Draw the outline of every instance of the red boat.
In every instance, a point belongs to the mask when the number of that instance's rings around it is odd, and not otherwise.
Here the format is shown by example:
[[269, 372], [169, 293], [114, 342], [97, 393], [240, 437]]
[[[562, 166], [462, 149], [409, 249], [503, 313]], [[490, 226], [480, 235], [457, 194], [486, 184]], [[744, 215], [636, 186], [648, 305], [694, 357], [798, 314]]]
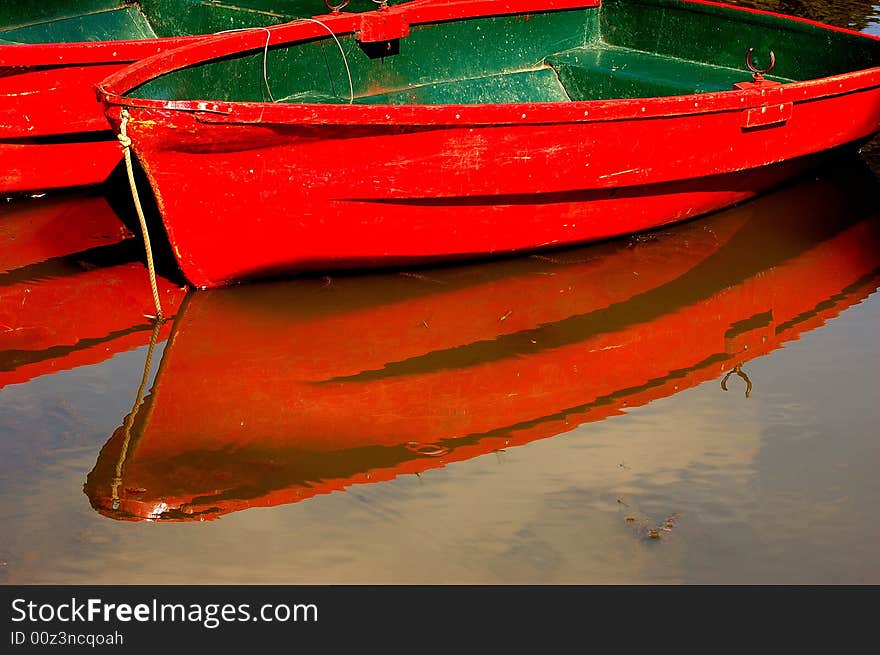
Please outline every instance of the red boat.
[[[101, 196], [77, 194], [72, 196], [16, 201], [0, 206], [0, 382], [0, 390], [7, 385], [22, 383], [37, 377], [103, 361], [118, 353], [146, 345], [151, 339], [152, 322], [147, 315], [154, 311], [149, 295], [143, 264], [137, 261], [142, 249]], [[158, 281], [159, 293], [169, 315], [175, 314], [186, 291], [161, 277]], [[164, 340], [170, 331], [170, 323], [161, 326], [157, 339]]]
[[[117, 139], [109, 130], [101, 105], [95, 101], [93, 86], [105, 77], [135, 61], [193, 40], [190, 35], [276, 23], [327, 11], [322, 0], [248, 0], [241, 2], [186, 0], [44, 0], [20, 3], [8, 0], [0, 5], [0, 194], [102, 183], [122, 158]], [[354, 9], [374, 6], [361, 0]]]
[[[877, 182], [869, 173], [850, 168], [838, 175], [795, 186], [744, 206], [651, 235], [543, 256], [398, 274], [287, 281], [191, 294], [175, 321], [152, 392], [106, 443], [84, 487], [95, 510], [115, 519], [175, 521], [211, 519], [243, 508], [291, 503], [325, 493], [423, 471], [563, 433], [711, 380], [726, 382], [731, 392], [744, 393], [749, 375], [742, 365], [817, 327], [876, 290], [880, 280], [880, 218], [876, 206]], [[753, 394], [766, 392], [755, 379]]]
[[[322, 25], [300, 21], [272, 28], [268, 51], [265, 33], [219, 35], [137, 63], [102, 82], [99, 92], [115, 130], [125, 129], [154, 192], [164, 225], [185, 277], [197, 287], [211, 287], [280, 273], [419, 262], [535, 249], [600, 239], [669, 224], [743, 201], [812, 166], [829, 148], [854, 147], [880, 129], [880, 39], [797, 19], [698, 0], [477, 0], [417, 3], [362, 14], [330, 16]], [[260, 102], [264, 89], [271, 89], [276, 102]]]

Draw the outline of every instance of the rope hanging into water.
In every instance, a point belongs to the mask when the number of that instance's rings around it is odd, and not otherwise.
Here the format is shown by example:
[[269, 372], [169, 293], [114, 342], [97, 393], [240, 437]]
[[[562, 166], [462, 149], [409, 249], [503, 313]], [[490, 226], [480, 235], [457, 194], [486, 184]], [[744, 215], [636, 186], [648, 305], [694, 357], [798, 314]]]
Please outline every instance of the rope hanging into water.
[[127, 455], [131, 438], [131, 431], [136, 414], [142, 402], [151, 367], [152, 360], [160, 328], [163, 323], [163, 319], [157, 319], [154, 323], [141, 382], [131, 411], [126, 417], [123, 425], [124, 439], [117, 462], [111, 488], [112, 509], [119, 509], [120, 502], [119, 489], [122, 483], [123, 468]]
[[163, 314], [157, 284], [151, 244], [145, 217], [139, 196], [135, 180], [132, 162], [131, 149], [132, 142], [127, 133], [127, 126], [130, 116], [128, 110], [123, 108], [121, 113], [122, 119], [120, 126], [120, 132], [117, 137], [122, 147], [129, 182], [135, 207], [139, 220], [145, 247], [147, 263], [152, 293], [158, 320], [163, 320]]

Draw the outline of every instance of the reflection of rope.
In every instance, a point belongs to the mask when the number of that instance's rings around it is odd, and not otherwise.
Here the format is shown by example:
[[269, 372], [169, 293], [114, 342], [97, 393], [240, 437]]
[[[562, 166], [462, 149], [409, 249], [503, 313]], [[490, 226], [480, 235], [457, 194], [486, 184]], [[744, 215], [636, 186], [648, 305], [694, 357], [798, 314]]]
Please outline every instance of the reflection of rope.
[[159, 332], [163, 321], [160, 319], [155, 321], [150, 340], [142, 378], [132, 410], [125, 419], [123, 426], [124, 439], [116, 466], [115, 473], [111, 487], [112, 507], [115, 510], [119, 508], [119, 488], [122, 482], [123, 467], [127, 454], [131, 437], [131, 430], [136, 413], [141, 404], [151, 368], [152, 359]]
[[733, 369], [726, 374], [722, 380], [721, 385], [722, 390], [727, 391], [727, 382], [731, 375], [735, 373], [747, 383], [745, 396], [749, 399], [753, 386], [749, 377], [742, 369], [742, 364], [736, 364]]
[[150, 239], [144, 214], [137, 189], [133, 169], [131, 154], [132, 139], [127, 135], [127, 126], [130, 116], [128, 110], [123, 108], [121, 114], [120, 132], [117, 137], [123, 149], [125, 163], [132, 195], [139, 220], [145, 246], [148, 270], [153, 298], [157, 314], [157, 319], [161, 321], [163, 316], [157, 284]]

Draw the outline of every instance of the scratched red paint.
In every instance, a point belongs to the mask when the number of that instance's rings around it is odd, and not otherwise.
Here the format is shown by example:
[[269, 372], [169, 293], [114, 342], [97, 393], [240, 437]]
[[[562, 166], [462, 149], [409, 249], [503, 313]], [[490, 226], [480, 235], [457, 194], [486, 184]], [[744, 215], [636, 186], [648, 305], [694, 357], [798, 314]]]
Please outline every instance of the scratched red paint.
[[[813, 164], [811, 157], [837, 147], [856, 144], [880, 129], [880, 67], [787, 85], [761, 84], [724, 92], [656, 98], [517, 104], [447, 105], [342, 105], [154, 100], [128, 97], [125, 92], [169, 71], [264, 46], [265, 34], [248, 33], [214, 37], [142, 61], [105, 80], [99, 88], [111, 123], [118, 129], [121, 106], [130, 109], [129, 134], [157, 197], [160, 211], [183, 273], [193, 285], [209, 287], [284, 272], [396, 263], [532, 249], [611, 237], [697, 216], [752, 197]], [[476, 2], [416, 3], [387, 10], [413, 25], [473, 16], [595, 4], [570, 0], [556, 2], [480, 0]], [[291, 24], [270, 28], [274, 45], [288, 44], [322, 36], [324, 28], [311, 24]], [[324, 21], [337, 33], [358, 32], [365, 17], [342, 14]]]

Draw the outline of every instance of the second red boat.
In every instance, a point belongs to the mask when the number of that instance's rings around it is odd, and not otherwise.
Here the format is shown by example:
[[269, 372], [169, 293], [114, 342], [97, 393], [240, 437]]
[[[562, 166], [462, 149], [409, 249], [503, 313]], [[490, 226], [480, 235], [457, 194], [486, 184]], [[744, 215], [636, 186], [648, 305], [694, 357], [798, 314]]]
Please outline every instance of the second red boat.
[[[222, 35], [148, 59], [104, 81], [100, 93], [115, 129], [125, 129], [151, 184], [182, 273], [196, 286], [208, 287], [287, 272], [402, 263], [543, 248], [630, 233], [697, 216], [749, 198], [806, 169], [831, 148], [856, 145], [880, 129], [880, 39], [777, 15], [692, 0], [478, 0], [424, 3], [271, 28], [270, 47], [263, 32]], [[278, 102], [261, 102], [267, 92]]]

